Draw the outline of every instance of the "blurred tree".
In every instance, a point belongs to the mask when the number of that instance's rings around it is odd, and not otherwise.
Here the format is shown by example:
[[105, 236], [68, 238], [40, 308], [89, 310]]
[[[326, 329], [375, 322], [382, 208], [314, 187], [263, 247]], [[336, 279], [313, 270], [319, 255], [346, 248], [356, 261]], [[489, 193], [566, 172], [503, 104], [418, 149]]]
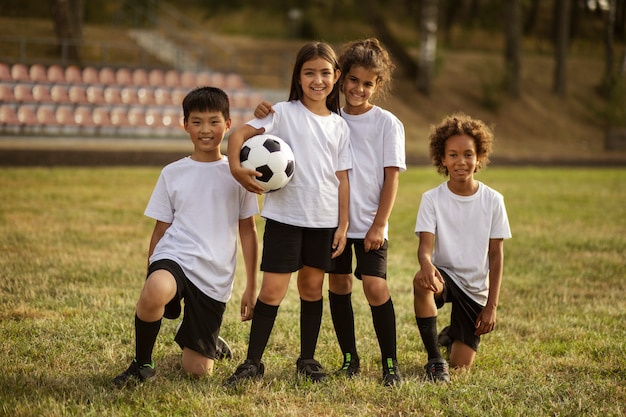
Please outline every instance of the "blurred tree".
[[61, 54], [71, 61], [76, 62], [80, 61], [79, 51], [78, 47], [82, 39], [83, 0], [50, 0], [50, 8], [54, 26], [54, 30], [61, 50]]
[[505, 6], [505, 55], [505, 82], [506, 88], [510, 96], [517, 98], [520, 94], [521, 51], [521, 0], [509, 0]]
[[422, 7], [420, 17], [420, 51], [417, 78], [417, 83], [418, 91], [427, 96], [430, 94], [432, 87], [432, 80], [434, 73], [435, 61], [436, 57], [438, 21], [438, 0], [424, 0], [420, 3]]
[[566, 97], [567, 83], [567, 62], [570, 34], [571, 0], [555, 0], [555, 4], [553, 17], [556, 31], [556, 36], [554, 44], [555, 64], [555, 68], [553, 80], [553, 92], [562, 97]]

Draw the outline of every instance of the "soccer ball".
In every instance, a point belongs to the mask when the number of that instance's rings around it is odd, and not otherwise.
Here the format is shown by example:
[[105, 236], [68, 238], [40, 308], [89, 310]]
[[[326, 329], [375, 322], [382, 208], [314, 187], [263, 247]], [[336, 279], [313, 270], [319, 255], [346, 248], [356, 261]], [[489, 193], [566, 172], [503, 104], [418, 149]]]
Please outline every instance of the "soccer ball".
[[288, 144], [281, 139], [273, 135], [266, 134], [263, 134], [252, 137], [243, 143], [240, 154], [240, 159], [242, 167], [255, 170], [263, 174], [261, 177], [254, 178], [263, 188], [265, 193], [276, 191], [284, 187], [291, 179], [293, 175], [295, 167], [295, 162], [293, 153]]

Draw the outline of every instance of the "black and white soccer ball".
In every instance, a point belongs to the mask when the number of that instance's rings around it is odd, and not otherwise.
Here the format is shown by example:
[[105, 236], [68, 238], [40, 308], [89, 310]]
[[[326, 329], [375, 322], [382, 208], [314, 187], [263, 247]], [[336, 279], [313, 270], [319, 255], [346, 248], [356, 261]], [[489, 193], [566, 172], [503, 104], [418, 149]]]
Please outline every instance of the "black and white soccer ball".
[[295, 162], [293, 152], [287, 143], [278, 137], [268, 134], [263, 134], [252, 137], [243, 143], [240, 154], [240, 160], [242, 167], [255, 170], [263, 174], [261, 177], [254, 178], [263, 188], [265, 193], [276, 191], [284, 187], [291, 179], [294, 173], [295, 167]]

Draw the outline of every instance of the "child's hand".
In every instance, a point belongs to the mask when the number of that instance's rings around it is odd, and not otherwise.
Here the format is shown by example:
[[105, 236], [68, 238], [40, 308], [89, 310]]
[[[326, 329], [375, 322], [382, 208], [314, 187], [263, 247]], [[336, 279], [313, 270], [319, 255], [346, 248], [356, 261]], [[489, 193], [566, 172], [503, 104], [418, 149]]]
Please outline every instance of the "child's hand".
[[346, 233], [338, 230], [334, 233], [334, 237], [331, 250], [332, 250], [331, 255], [331, 259], [334, 259], [341, 255], [345, 248], [347, 242], [347, 238]]
[[264, 118], [271, 113], [275, 112], [274, 111], [272, 107], [271, 103], [267, 102], [268, 101], [263, 101], [256, 107], [254, 113], [254, 117], [258, 119], [262, 119]]
[[242, 296], [240, 313], [241, 315], [241, 321], [244, 322], [252, 319], [255, 303], [254, 292], [250, 291], [246, 288]]
[[440, 289], [444, 282], [443, 278], [440, 273], [434, 265], [431, 264], [424, 266], [415, 274], [414, 281], [415, 282], [425, 289], [429, 289], [435, 293]]
[[489, 333], [494, 330], [496, 321], [496, 308], [488, 305], [483, 308], [483, 310], [479, 314], [475, 324], [475, 335], [478, 336]]
[[384, 227], [378, 227], [373, 225], [368, 231], [365, 237], [364, 242], [364, 248], [365, 252], [369, 252], [370, 250], [374, 251], [380, 249], [383, 245], [385, 240], [384, 237]]
[[247, 190], [261, 195], [264, 191], [262, 187], [256, 182], [254, 178], [262, 176], [262, 174], [256, 171], [251, 169], [246, 169], [240, 165], [236, 167], [231, 166], [231, 172], [234, 178]]

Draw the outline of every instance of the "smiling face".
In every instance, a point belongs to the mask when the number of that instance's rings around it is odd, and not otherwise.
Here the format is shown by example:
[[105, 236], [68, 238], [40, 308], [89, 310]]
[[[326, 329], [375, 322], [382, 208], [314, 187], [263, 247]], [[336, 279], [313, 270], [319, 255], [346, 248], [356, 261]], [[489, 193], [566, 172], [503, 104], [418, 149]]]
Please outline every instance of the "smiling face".
[[220, 150], [220, 146], [226, 133], [230, 129], [231, 119], [225, 120], [221, 111], [191, 111], [188, 118], [185, 122], [184, 127], [194, 145], [194, 151], [192, 155], [192, 159], [204, 162], [209, 162], [221, 159], [222, 155]]
[[477, 154], [475, 140], [469, 136], [463, 135], [454, 135], [448, 138], [445, 143], [445, 152], [441, 162], [446, 168], [452, 182], [463, 183], [473, 181], [473, 175], [477, 167]]
[[376, 91], [378, 84], [378, 75], [373, 71], [360, 66], [352, 66], [342, 81], [342, 92], [344, 93], [345, 101], [344, 111], [349, 114], [355, 115], [362, 114], [368, 111], [372, 106], [369, 100]]
[[332, 92], [333, 88], [339, 77], [339, 71], [335, 70], [330, 62], [323, 58], [319, 57], [305, 62], [300, 70], [299, 81], [303, 93], [302, 102], [306, 107], [315, 112], [322, 107], [326, 110], [326, 98]]

